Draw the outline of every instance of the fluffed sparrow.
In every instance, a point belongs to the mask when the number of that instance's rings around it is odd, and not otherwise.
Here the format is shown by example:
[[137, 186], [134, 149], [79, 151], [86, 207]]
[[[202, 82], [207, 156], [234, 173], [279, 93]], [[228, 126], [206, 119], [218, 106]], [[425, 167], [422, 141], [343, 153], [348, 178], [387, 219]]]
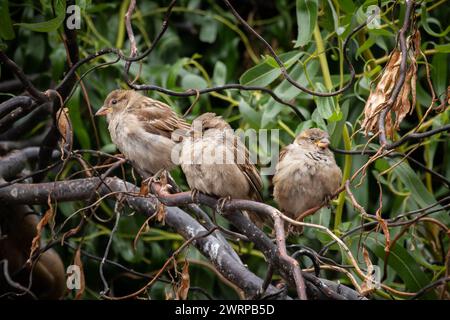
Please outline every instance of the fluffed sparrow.
[[161, 102], [145, 96], [136, 91], [130, 90], [114, 90], [107, 97], [102, 107], [97, 111], [96, 115], [101, 116], [106, 115], [109, 131], [113, 142], [123, 154], [141, 174], [151, 176], [164, 169], [169, 171], [176, 166], [172, 159], [172, 150], [178, 141], [172, 137], [176, 130], [188, 132], [190, 126], [181, 118], [167, 105]]
[[[234, 134], [230, 125], [220, 117], [212, 113], [205, 113], [193, 121], [190, 137], [183, 139], [181, 144], [180, 163], [189, 185], [192, 190], [197, 190], [223, 199], [228, 198], [262, 201], [260, 192], [263, 186], [261, 178], [255, 166], [249, 161], [249, 151], [238, 137]], [[248, 212], [249, 217], [261, 227], [263, 220], [256, 214]]]
[[[304, 131], [296, 137], [293, 143], [287, 146], [281, 151], [279, 162], [276, 167], [276, 172], [273, 178], [274, 188], [274, 197], [280, 208], [284, 213], [293, 219], [297, 219], [308, 210], [321, 205], [339, 188], [343, 174], [337, 165], [333, 154], [329, 149], [329, 137], [327, 133], [317, 128], [312, 128]], [[297, 232], [301, 232], [301, 228], [294, 228]]]

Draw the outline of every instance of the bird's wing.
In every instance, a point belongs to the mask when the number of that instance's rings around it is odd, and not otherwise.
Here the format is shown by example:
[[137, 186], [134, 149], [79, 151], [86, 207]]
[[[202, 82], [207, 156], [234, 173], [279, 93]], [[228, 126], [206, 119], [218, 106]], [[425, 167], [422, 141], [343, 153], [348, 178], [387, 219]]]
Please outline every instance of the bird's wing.
[[279, 155], [279, 162], [283, 160], [287, 153], [288, 149], [287, 147], [289, 146], [286, 146], [282, 148]]
[[[245, 176], [251, 188], [251, 194], [254, 199], [262, 202], [262, 196], [261, 191], [263, 187], [263, 183], [260, 175], [255, 165], [250, 162], [249, 153], [248, 149], [245, 146], [240, 140], [239, 137], [235, 136], [234, 141], [234, 150], [236, 151], [237, 163], [238, 167]], [[242, 159], [244, 161], [238, 161]]]
[[139, 121], [143, 123], [143, 127], [147, 132], [171, 138], [173, 132], [178, 129], [189, 131], [190, 126], [187, 122], [176, 114], [168, 105], [156, 100], [146, 97], [142, 97], [142, 99], [134, 104], [136, 107], [134, 111]]

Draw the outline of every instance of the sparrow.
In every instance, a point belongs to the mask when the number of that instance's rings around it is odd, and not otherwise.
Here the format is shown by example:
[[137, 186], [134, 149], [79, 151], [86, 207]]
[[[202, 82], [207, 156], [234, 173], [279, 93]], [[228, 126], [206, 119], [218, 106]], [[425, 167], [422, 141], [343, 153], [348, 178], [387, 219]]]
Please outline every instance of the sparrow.
[[190, 127], [188, 123], [177, 115], [168, 105], [156, 100], [147, 97], [136, 91], [130, 90], [115, 90], [108, 94], [103, 106], [97, 111], [96, 116], [106, 116], [108, 127], [112, 141], [123, 154], [128, 159], [141, 175], [152, 176], [163, 170], [171, 171], [176, 165], [172, 159], [172, 150], [176, 144], [180, 142], [184, 132], [188, 131]]
[[[250, 162], [249, 152], [238, 136], [235, 135], [230, 125], [219, 116], [213, 113], [205, 113], [194, 120], [187, 138], [181, 141], [180, 164], [191, 190], [197, 191], [223, 199], [241, 199], [262, 201], [261, 192], [263, 185], [260, 175], [254, 164]], [[243, 212], [261, 228], [264, 221], [257, 214], [250, 212]]]
[[[274, 189], [274, 198], [283, 212], [292, 219], [298, 219], [302, 220], [302, 214], [308, 210], [320, 206], [329, 201], [334, 192], [339, 188], [342, 178], [342, 173], [335, 160], [334, 155], [329, 149], [329, 138], [328, 133], [316, 128], [312, 128], [301, 132], [295, 139], [293, 143], [282, 149], [273, 179]], [[302, 227], [296, 227], [293, 231], [297, 233], [301, 233]]]

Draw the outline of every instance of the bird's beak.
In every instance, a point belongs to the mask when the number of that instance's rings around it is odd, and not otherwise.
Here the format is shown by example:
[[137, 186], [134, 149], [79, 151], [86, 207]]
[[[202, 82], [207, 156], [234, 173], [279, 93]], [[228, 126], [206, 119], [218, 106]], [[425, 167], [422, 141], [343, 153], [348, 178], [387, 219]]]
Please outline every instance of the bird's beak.
[[330, 142], [327, 138], [324, 138], [316, 142], [316, 144], [319, 148], [324, 149], [325, 149], [329, 146]]
[[106, 106], [102, 106], [95, 114], [95, 116], [102, 116], [106, 115], [112, 111], [112, 109], [111, 108]]

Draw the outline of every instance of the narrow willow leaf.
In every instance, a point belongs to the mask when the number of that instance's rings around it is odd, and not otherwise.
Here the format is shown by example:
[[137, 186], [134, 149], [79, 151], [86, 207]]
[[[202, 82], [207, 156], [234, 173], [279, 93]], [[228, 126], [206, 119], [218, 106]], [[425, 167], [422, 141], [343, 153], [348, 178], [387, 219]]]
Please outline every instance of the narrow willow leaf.
[[[262, 117], [261, 126], [264, 127], [268, 124], [272, 122], [276, 121], [276, 116], [284, 109], [288, 108], [288, 107], [275, 101], [273, 98], [270, 98], [268, 102], [263, 106], [264, 112]], [[301, 90], [295, 87], [286, 80], [284, 80], [275, 88], [274, 92], [284, 100], [289, 101], [303, 94]], [[303, 67], [299, 65], [295, 65], [289, 73], [294, 80], [299, 83], [307, 83], [307, 78], [304, 71]], [[317, 73], [319, 69], [319, 64], [317, 60], [313, 60], [306, 65], [306, 70], [310, 78], [313, 78]], [[303, 114], [304, 108], [298, 108]], [[311, 96], [305, 94], [306, 99]]]
[[[433, 194], [431, 194], [425, 186], [422, 181], [409, 165], [405, 162], [402, 162], [395, 167], [393, 172], [401, 181], [405, 186], [412, 194], [411, 201], [413, 201], [421, 208], [437, 203], [437, 201]], [[434, 213], [431, 216], [436, 218], [445, 224], [450, 226], [450, 217], [443, 211], [438, 212]], [[396, 159], [387, 159], [391, 166], [395, 165], [400, 160]], [[433, 208], [436, 209], [443, 208], [439, 205]]]
[[64, 20], [65, 16], [66, 2], [65, 0], [57, 0], [55, 5], [55, 9], [56, 17], [47, 21], [35, 23], [20, 23], [14, 24], [33, 31], [40, 32], [49, 32], [57, 30], [60, 26]]
[[213, 77], [212, 77], [214, 85], [224, 85], [226, 81], [227, 73], [227, 67], [223, 62], [219, 61], [217, 61], [214, 67], [213, 73]]
[[213, 43], [216, 41], [217, 35], [218, 25], [216, 21], [211, 18], [207, 18], [202, 25], [199, 36], [199, 38], [202, 42], [209, 43]]
[[[341, 120], [343, 115], [339, 107], [336, 103], [334, 97], [316, 97], [315, 100], [316, 100], [317, 108], [318, 112], [322, 118], [334, 122]], [[327, 92], [325, 86], [321, 83], [316, 83], [316, 86], [320, 92]]]
[[[421, 289], [430, 283], [430, 278], [419, 266], [411, 254], [401, 245], [401, 241], [397, 241], [394, 246], [390, 248], [390, 252], [388, 260], [388, 264], [398, 275], [402, 279], [406, 286], [406, 288], [412, 292], [415, 292]], [[384, 261], [386, 256], [385, 247], [386, 244], [384, 235], [377, 233], [372, 233], [364, 238], [363, 245], [365, 246], [380, 259]], [[354, 241], [358, 241], [359, 237], [354, 237]]]
[[[251, 68], [244, 72], [240, 78], [240, 83], [243, 85], [262, 86], [266, 86], [270, 84], [278, 78], [282, 74], [276, 62], [272, 57], [268, 57], [261, 63]], [[288, 70], [302, 55], [302, 53], [296, 51], [292, 51], [279, 55], [280, 59]]]
[[429, 17], [425, 3], [422, 4], [421, 13], [421, 24], [426, 32], [432, 36], [437, 37], [443, 37], [447, 35], [450, 31], [450, 26], [447, 26], [447, 27], [444, 31], [440, 32], [436, 32], [430, 27], [430, 23], [432, 23], [440, 27], [440, 23], [437, 19], [430, 17]]
[[245, 121], [255, 128], [259, 128], [259, 124], [261, 119], [261, 114], [254, 109], [246, 102], [242, 99], [241, 99], [239, 103], [239, 110]]
[[201, 77], [197, 75], [191, 73], [187, 73], [183, 78], [181, 82], [181, 84], [182, 88], [186, 90], [189, 89], [203, 89], [207, 87], [207, 82]]
[[310, 40], [317, 20], [318, 2], [317, 0], [296, 0], [296, 14], [297, 18], [298, 34], [297, 39], [295, 44], [295, 48], [306, 45]]
[[8, 0], [4, 0], [6, 1], [0, 1], [0, 38], [6, 40], [10, 40], [14, 38], [15, 34], [13, 29], [9, 11], [9, 4]]

